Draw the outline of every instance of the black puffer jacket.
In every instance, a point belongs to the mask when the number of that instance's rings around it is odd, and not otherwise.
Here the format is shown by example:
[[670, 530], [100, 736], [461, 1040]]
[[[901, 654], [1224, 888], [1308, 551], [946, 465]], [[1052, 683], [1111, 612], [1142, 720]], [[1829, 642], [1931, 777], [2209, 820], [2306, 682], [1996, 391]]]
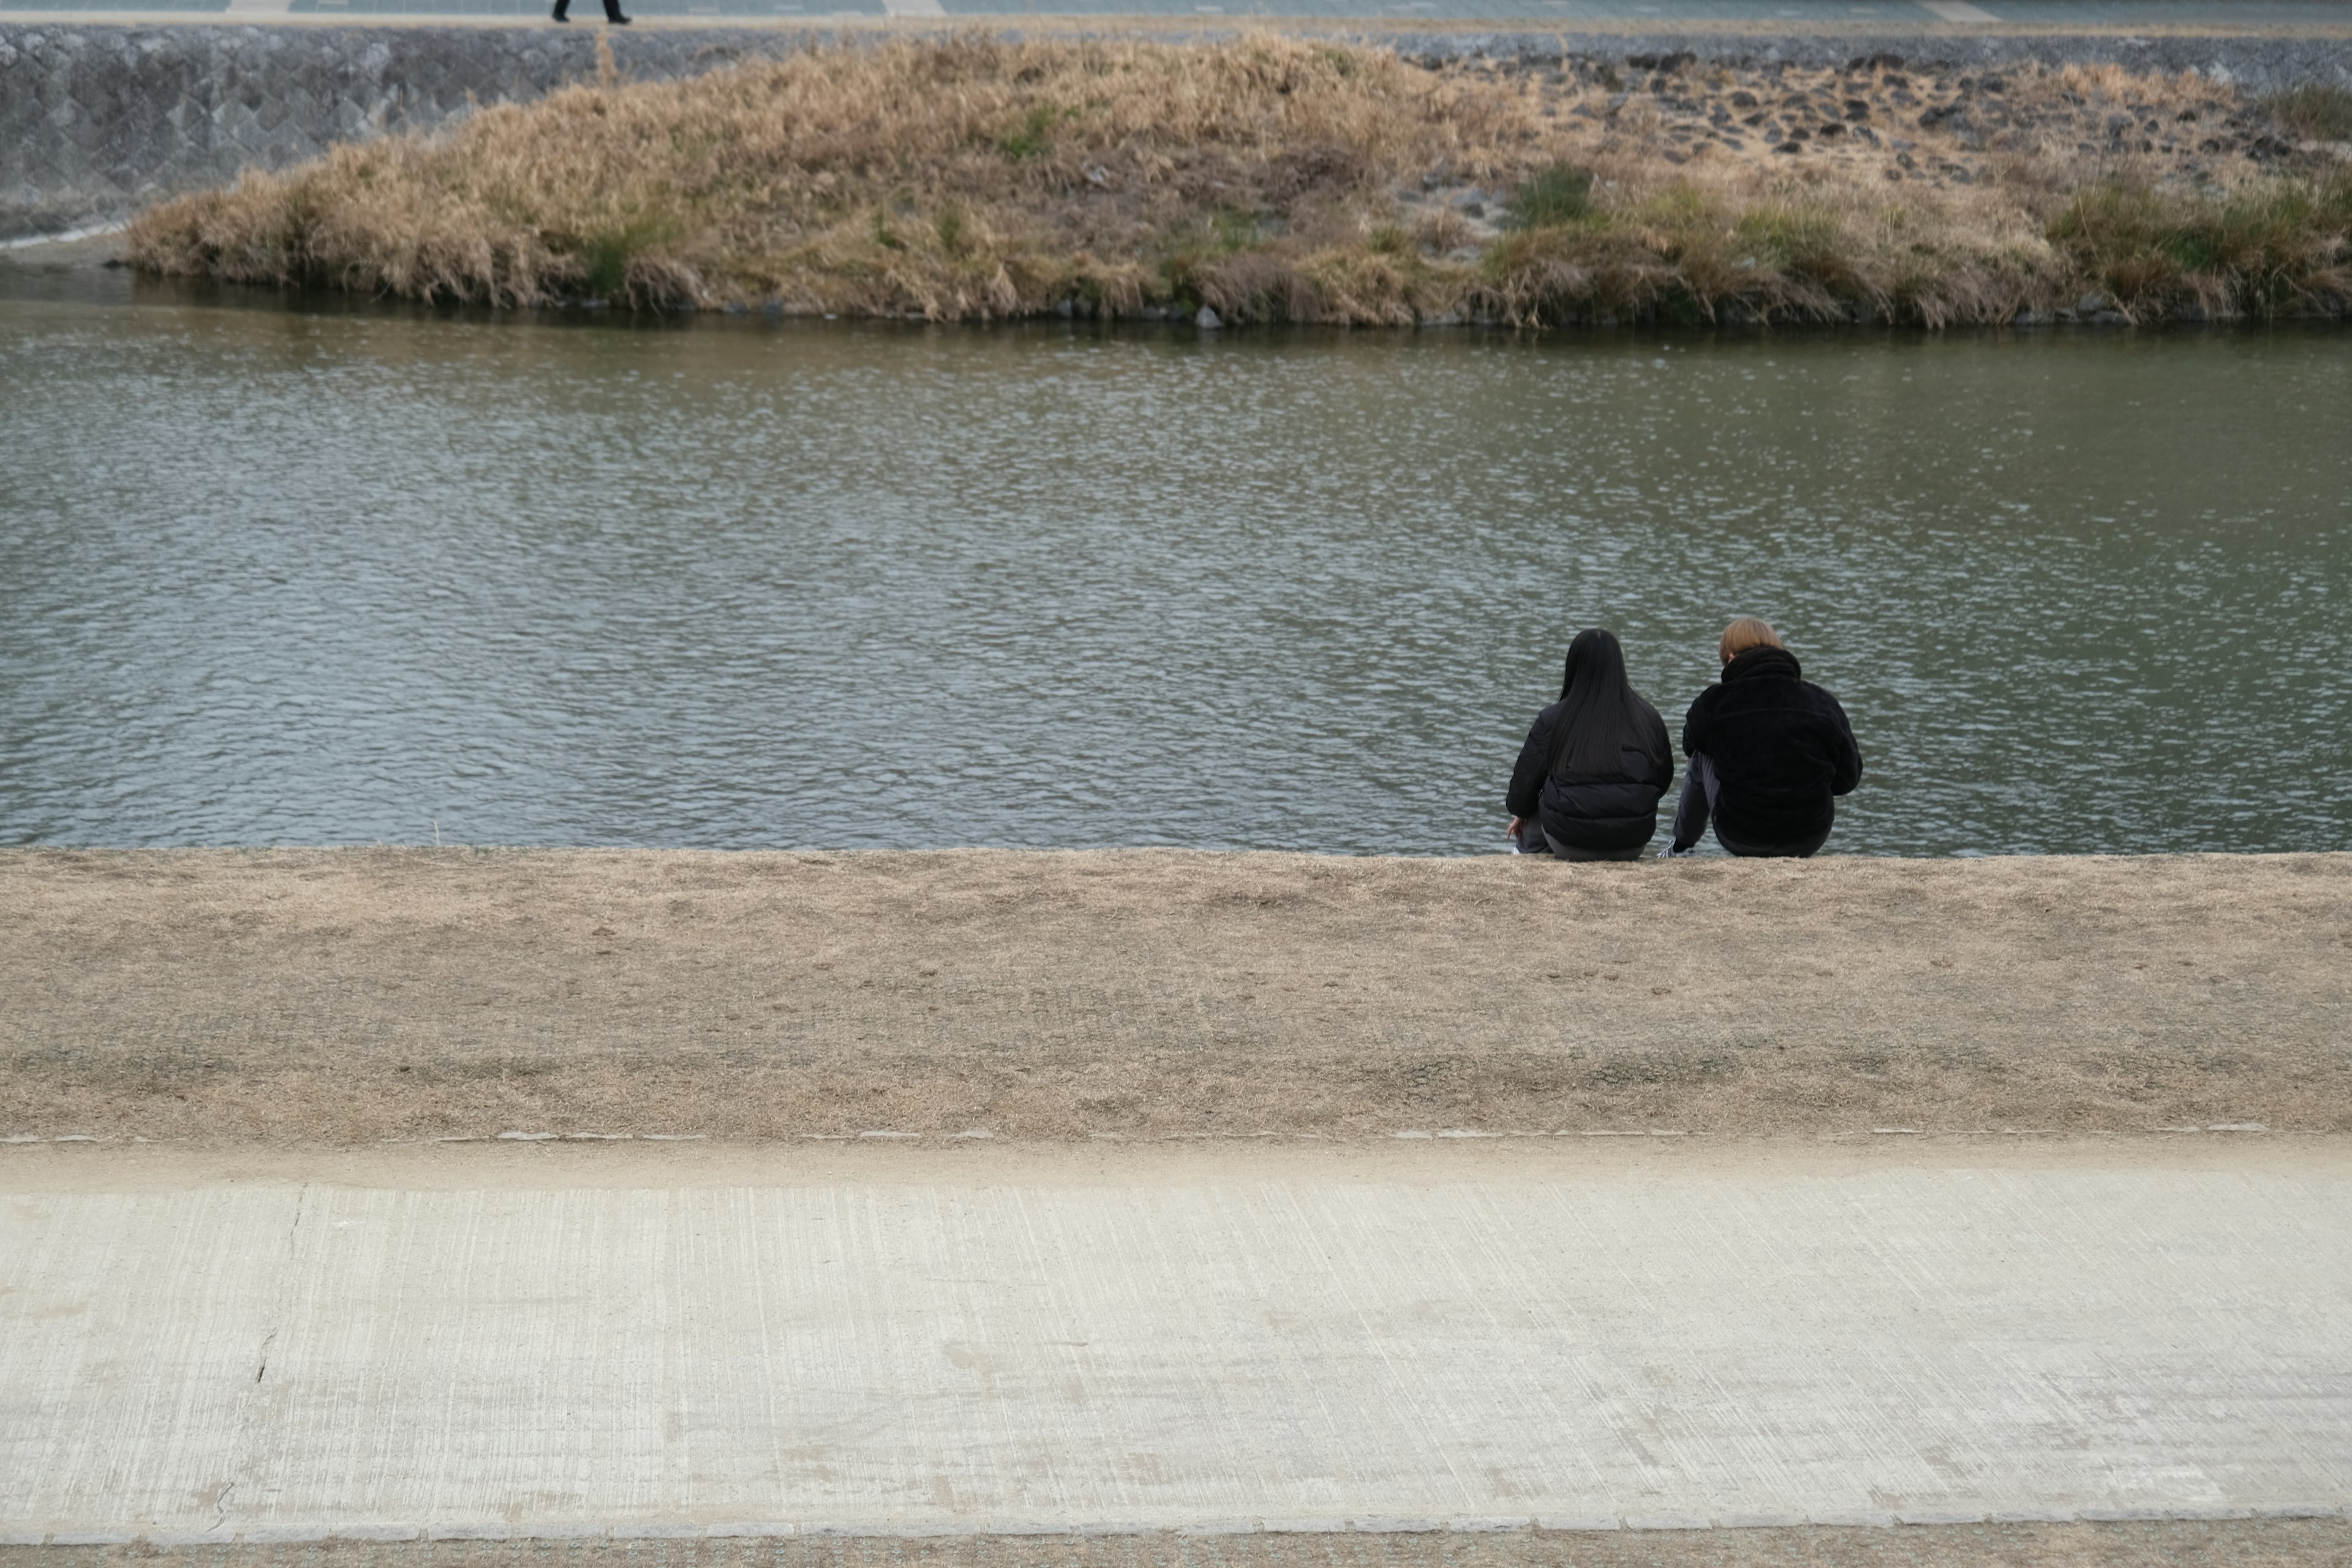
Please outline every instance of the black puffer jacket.
[[1720, 784], [1714, 816], [1718, 836], [1757, 846], [1789, 845], [1828, 829], [1835, 818], [1832, 799], [1857, 787], [1863, 765], [1847, 716], [1831, 693], [1802, 679], [1799, 661], [1783, 648], [1762, 647], [1747, 649], [1725, 667], [1722, 682], [1704, 690], [1688, 710], [1682, 736], [1685, 755], [1706, 754]]
[[1515, 816], [1537, 819], [1551, 841], [1596, 853], [1646, 846], [1655, 831], [1658, 802], [1673, 779], [1672, 753], [1664, 720], [1645, 702], [1641, 704], [1654, 742], [1647, 753], [1629, 748], [1623, 752], [1624, 773], [1607, 778], [1580, 775], [1546, 776], [1555, 728], [1563, 704], [1556, 702], [1541, 711], [1528, 737], [1513, 773], [1506, 805]]

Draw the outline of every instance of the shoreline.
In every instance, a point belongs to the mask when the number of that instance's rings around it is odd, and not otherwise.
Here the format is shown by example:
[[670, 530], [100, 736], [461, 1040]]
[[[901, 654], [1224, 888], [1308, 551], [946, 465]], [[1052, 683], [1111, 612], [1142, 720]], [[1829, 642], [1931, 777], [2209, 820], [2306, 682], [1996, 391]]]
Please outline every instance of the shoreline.
[[[2352, 324], [2352, 311], [2326, 315], [2168, 317], [2135, 321], [2112, 313], [2063, 310], [2015, 319], [1941, 325], [1842, 317], [1685, 321], [1648, 318], [1571, 321], [1531, 330], [1502, 317], [1437, 319], [1390, 324], [1239, 320], [1202, 328], [1195, 315], [1171, 309], [1147, 309], [1119, 318], [1066, 318], [1050, 314], [1007, 318], [942, 320], [893, 316], [845, 316], [808, 307], [700, 307], [688, 301], [638, 312], [603, 302], [559, 300], [521, 307], [358, 297], [343, 291], [139, 275], [122, 258], [120, 232], [58, 241], [20, 240], [0, 249], [0, 305], [53, 302], [131, 306], [155, 304], [320, 314], [416, 317], [483, 324], [581, 326], [593, 321], [619, 330], [709, 328], [836, 328], [842, 331], [1045, 332], [1099, 337], [1162, 334], [1259, 342], [1287, 337], [1411, 337], [1425, 334], [1512, 340], [1536, 336], [1553, 342], [1609, 342], [1634, 333], [1676, 341], [1769, 342], [1788, 338], [1851, 341], [1862, 335], [1901, 341], [1979, 337], [2050, 338], [2269, 334], [2285, 331], [2335, 333]], [[34, 291], [32, 281], [100, 279], [121, 285], [121, 298]], [[111, 845], [58, 845], [45, 847], [106, 849]]]

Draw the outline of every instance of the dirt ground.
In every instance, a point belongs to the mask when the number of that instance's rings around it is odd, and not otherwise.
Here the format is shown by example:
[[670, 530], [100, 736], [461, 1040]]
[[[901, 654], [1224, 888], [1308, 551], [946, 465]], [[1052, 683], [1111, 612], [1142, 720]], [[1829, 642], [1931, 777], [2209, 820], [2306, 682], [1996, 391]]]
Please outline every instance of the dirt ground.
[[525, 1131], [771, 1137], [982, 1129], [1006, 1139], [1654, 1129], [1759, 1135], [1866, 1133], [1870, 1129], [2118, 1131], [2260, 1121], [2277, 1131], [2352, 1131], [2352, 855], [1570, 865], [1509, 858], [1412, 860], [1170, 851], [803, 854], [410, 850], [0, 852], [0, 1135], [334, 1142]]
[[2168, 1522], [1508, 1533], [977, 1538], [969, 1540], [837, 1539], [458, 1542], [264, 1546], [0, 1547], [0, 1568], [2332, 1568], [2352, 1560], [2352, 1529], [2343, 1519]]

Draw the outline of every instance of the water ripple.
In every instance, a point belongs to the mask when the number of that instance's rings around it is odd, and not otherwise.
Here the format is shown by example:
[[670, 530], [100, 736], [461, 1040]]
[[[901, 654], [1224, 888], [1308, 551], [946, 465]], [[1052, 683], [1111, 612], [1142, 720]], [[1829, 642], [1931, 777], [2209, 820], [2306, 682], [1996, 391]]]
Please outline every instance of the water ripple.
[[1871, 772], [1842, 816], [1839, 848], [1890, 854], [2346, 847], [2352, 832], [2352, 689], [2339, 647], [2352, 557], [2352, 340], [2331, 334], [1864, 341], [1109, 337], [705, 323], [673, 331], [21, 299], [0, 304], [0, 841], [131, 844], [431, 841], [724, 846], [1181, 845], [1444, 854], [1495, 848], [1503, 774], [1577, 627], [1611, 625], [1670, 720], [1709, 676], [1712, 635], [1730, 614], [1767, 614], [1854, 717]]

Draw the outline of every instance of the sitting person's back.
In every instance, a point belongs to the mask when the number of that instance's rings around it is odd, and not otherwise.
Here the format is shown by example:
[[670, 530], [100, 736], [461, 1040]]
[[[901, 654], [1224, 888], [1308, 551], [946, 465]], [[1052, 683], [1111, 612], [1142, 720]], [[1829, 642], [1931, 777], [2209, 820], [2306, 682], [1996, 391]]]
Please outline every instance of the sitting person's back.
[[1572, 642], [1565, 668], [1561, 699], [1540, 712], [1523, 746], [1506, 800], [1513, 817], [1507, 832], [1523, 851], [1577, 860], [1639, 859], [1654, 833], [1658, 804], [1673, 777], [1672, 750], [1662, 717], [1628, 683], [1622, 649], [1612, 633], [1598, 629], [1582, 632]]
[[1668, 853], [1686, 853], [1705, 832], [1710, 816], [1722, 847], [1738, 856], [1809, 856], [1822, 847], [1834, 822], [1833, 797], [1851, 792], [1861, 779], [1862, 763], [1848, 719], [1833, 695], [1802, 679], [1801, 668], [1766, 623], [1750, 617], [1733, 623], [1722, 640], [1723, 679], [1702, 692], [1687, 711], [1682, 745], [1692, 764]]

